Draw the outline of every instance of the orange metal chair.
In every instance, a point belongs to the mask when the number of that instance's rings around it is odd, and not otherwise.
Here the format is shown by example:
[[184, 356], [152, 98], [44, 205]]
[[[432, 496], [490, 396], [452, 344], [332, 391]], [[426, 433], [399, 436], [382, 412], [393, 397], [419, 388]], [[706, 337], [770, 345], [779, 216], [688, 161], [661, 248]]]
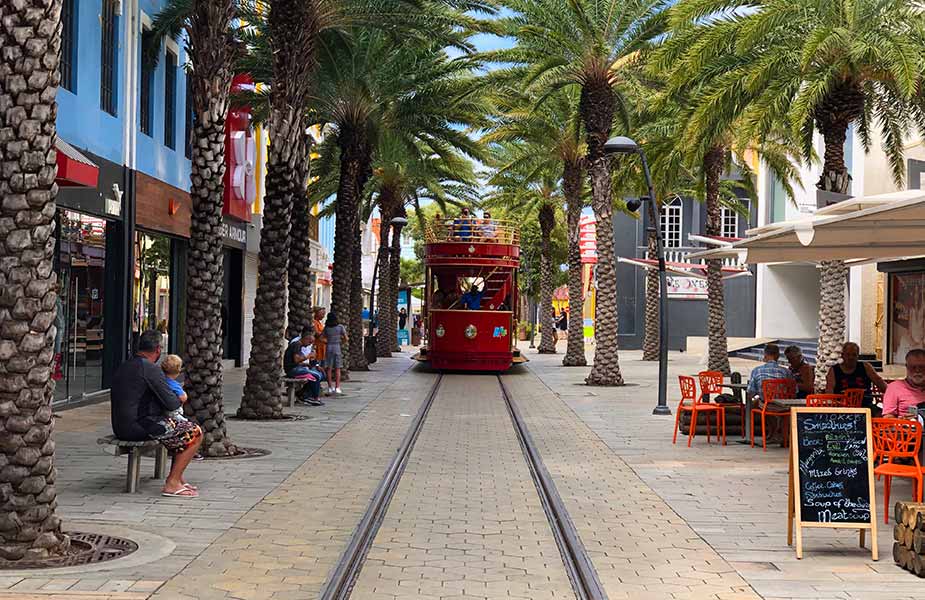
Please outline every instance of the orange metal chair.
[[[701, 392], [700, 399], [703, 400], [704, 395], [718, 395], [723, 393], [723, 386], [724, 374], [719, 371], [704, 371], [697, 374], [701, 387]], [[744, 428], [745, 414], [745, 404], [740, 404], [740, 410], [743, 426]]]
[[841, 408], [846, 407], [846, 396], [842, 394], [812, 394], [807, 396], [806, 401], [806, 407], [824, 407]]
[[723, 405], [705, 402], [701, 402], [696, 392], [696, 380], [689, 376], [679, 376], [679, 384], [681, 392], [681, 399], [676, 414], [676, 424], [672, 443], [676, 443], [677, 436], [680, 426], [680, 420], [682, 412], [687, 411], [691, 413], [689, 432], [688, 447], [691, 446], [696, 429], [698, 413], [703, 413], [707, 419], [707, 438], [710, 443], [710, 418], [712, 414], [717, 414], [717, 438], [722, 432], [722, 444], [726, 445], [725, 426], [725, 411]]
[[863, 400], [866, 390], [860, 388], [846, 389], [843, 395], [844, 395], [845, 401], [843, 406], [849, 408], [861, 408]]
[[[918, 421], [890, 418], [874, 418], [872, 422], [872, 430], [875, 452], [883, 462], [874, 469], [875, 475], [884, 477], [884, 506], [889, 507], [892, 477], [900, 477], [913, 479], [913, 502], [918, 502], [923, 496], [923, 470], [918, 457], [920, 447], [922, 440], [922, 426]], [[897, 464], [890, 461], [897, 458], [912, 459], [913, 465]], [[889, 523], [889, 510], [884, 510], [884, 522]]]
[[[796, 397], [796, 382], [791, 379], [770, 379], [762, 382], [762, 391], [763, 403], [758, 411], [761, 419], [761, 430], [763, 451], [767, 450], [767, 417], [779, 417], [789, 422], [790, 411], [776, 411], [767, 409], [774, 399], [788, 399]], [[756, 411], [753, 410], [750, 421], [751, 437], [751, 447], [755, 446], [754, 433], [754, 420]], [[784, 431], [785, 448], [787, 445], [787, 428], [785, 422]]]

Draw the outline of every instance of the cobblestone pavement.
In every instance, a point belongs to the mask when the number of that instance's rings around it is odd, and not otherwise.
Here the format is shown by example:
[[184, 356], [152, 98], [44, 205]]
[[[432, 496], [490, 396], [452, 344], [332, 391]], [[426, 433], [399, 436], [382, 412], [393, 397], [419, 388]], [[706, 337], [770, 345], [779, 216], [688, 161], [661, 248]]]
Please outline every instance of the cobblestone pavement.
[[[675, 417], [655, 417], [651, 413], [657, 399], [657, 363], [640, 361], [641, 352], [621, 352], [621, 366], [628, 385], [622, 388], [590, 388], [581, 384], [590, 369], [559, 367], [564, 346], [560, 344], [560, 355], [530, 354], [529, 370], [536, 375], [672, 510], [667, 519], [681, 518], [709, 547], [707, 552], [718, 554], [762, 597], [768, 600], [798, 599], [817, 600], [900, 600], [925, 597], [922, 581], [892, 564], [892, 527], [879, 527], [880, 561], [872, 562], [869, 551], [857, 548], [857, 531], [809, 530], [804, 533], [804, 558], [798, 561], [786, 542], [787, 454], [776, 444], [765, 452], [727, 440], [726, 448], [697, 436], [691, 449], [684, 443], [670, 444]], [[677, 374], [693, 374], [705, 368], [694, 355], [670, 354], [669, 406], [674, 414], [678, 401]], [[892, 500], [911, 499], [911, 485], [894, 478]], [[758, 363], [733, 358], [732, 368], [746, 374]], [[878, 511], [882, 510], [882, 483], [878, 483]], [[652, 531], [661, 536], [665, 529]], [[523, 411], [528, 403], [520, 402]]]
[[[192, 463], [186, 477], [200, 487], [201, 498], [192, 501], [160, 497], [161, 482], [151, 479], [153, 460], [143, 459], [139, 494], [122, 494], [126, 465], [126, 457], [112, 457], [96, 444], [97, 438], [111, 433], [108, 403], [61, 411], [56, 421], [59, 513], [63, 516], [65, 528], [121, 535], [142, 543], [136, 553], [118, 561], [83, 567], [37, 571], [0, 572], [0, 599], [140, 600], [148, 597], [226, 533], [235, 538], [244, 532], [234, 525], [259, 502], [277, 502], [279, 496], [264, 498], [292, 474], [329, 439], [366, 406], [376, 407], [380, 400], [392, 407], [418, 403], [420, 394], [406, 383], [399, 387], [396, 382], [413, 364], [406, 354], [390, 359], [381, 359], [370, 373], [353, 373], [353, 379], [344, 385], [345, 396], [328, 398], [326, 407], [286, 409], [291, 413], [308, 415], [308, 420], [283, 422], [228, 421], [229, 433], [239, 445], [270, 450], [270, 456], [239, 460], [211, 460]], [[225, 373], [226, 415], [235, 413], [243, 387], [244, 369], [236, 369]], [[382, 419], [405, 420], [390, 410], [368, 410]], [[329, 460], [324, 467], [343, 474], [344, 462]], [[286, 520], [273, 525], [287, 527]], [[169, 592], [164, 598], [179, 598]]]
[[494, 376], [478, 375], [446, 375], [352, 594], [355, 600], [524, 598], [529, 599], [575, 598], [560, 554]]
[[759, 598], [729, 564], [704, 541], [558, 398], [531, 372], [519, 369], [503, 377], [506, 387], [519, 408], [605, 589], [611, 600], [644, 598], [648, 600], [750, 600]]

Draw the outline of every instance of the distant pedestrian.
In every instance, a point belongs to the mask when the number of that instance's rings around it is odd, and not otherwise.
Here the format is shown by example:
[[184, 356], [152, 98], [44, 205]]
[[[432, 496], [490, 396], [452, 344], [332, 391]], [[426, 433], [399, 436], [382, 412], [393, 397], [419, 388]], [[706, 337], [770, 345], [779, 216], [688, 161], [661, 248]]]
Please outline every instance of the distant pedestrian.
[[330, 312], [327, 317], [323, 334], [326, 344], [326, 355], [324, 365], [328, 370], [327, 376], [330, 393], [339, 395], [343, 393], [340, 386], [341, 376], [341, 370], [343, 365], [342, 350], [342, 342], [349, 342], [346, 328], [339, 323], [335, 312]]
[[404, 330], [406, 326], [408, 314], [405, 308], [401, 308], [398, 316], [399, 330]]
[[316, 359], [322, 366], [325, 357], [326, 347], [326, 343], [323, 337], [324, 325], [324, 321], [327, 310], [323, 307], [316, 307], [313, 311], [313, 327], [315, 335], [315, 342], [314, 347]]

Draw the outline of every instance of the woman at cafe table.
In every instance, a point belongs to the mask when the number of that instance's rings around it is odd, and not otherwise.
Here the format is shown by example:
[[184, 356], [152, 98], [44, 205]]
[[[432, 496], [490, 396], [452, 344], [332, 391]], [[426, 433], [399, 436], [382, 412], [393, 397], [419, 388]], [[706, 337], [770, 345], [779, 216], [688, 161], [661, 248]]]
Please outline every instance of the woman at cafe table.
[[910, 409], [914, 410], [919, 407], [925, 407], [925, 349], [913, 349], [906, 353], [905, 359], [906, 375], [905, 379], [891, 382], [887, 388], [883, 400], [883, 417], [904, 417], [910, 413]]
[[826, 393], [840, 394], [849, 389], [864, 389], [865, 391], [862, 407], [874, 409], [871, 391], [874, 385], [883, 393], [886, 389], [886, 384], [880, 376], [869, 363], [858, 360], [859, 352], [859, 346], [853, 342], [847, 342], [843, 345], [841, 353], [842, 363], [833, 365], [828, 371], [827, 378]]
[[797, 384], [797, 397], [802, 399], [807, 397], [807, 395], [814, 393], [814, 375], [812, 366], [808, 364], [803, 356], [801, 349], [795, 345], [791, 345], [785, 349], [785, 356], [788, 360], [790, 371]]

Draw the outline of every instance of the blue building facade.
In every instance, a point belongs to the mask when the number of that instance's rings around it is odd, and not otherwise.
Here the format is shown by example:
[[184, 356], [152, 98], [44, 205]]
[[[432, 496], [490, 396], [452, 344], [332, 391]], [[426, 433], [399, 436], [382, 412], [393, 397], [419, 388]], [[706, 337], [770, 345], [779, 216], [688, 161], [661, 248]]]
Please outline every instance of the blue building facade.
[[[190, 219], [188, 138], [189, 120], [185, 47], [182, 40], [161, 41], [155, 66], [142, 62], [142, 35], [167, 0], [63, 0], [61, 82], [57, 96], [59, 186], [56, 258], [61, 300], [55, 375], [57, 380], [56, 403], [80, 401], [106, 392], [112, 372], [127, 357], [138, 334], [145, 328], [158, 328], [165, 333], [169, 350], [181, 348], [183, 299], [173, 291], [182, 287]], [[92, 168], [92, 177], [69, 177], [70, 173], [86, 174]]]

